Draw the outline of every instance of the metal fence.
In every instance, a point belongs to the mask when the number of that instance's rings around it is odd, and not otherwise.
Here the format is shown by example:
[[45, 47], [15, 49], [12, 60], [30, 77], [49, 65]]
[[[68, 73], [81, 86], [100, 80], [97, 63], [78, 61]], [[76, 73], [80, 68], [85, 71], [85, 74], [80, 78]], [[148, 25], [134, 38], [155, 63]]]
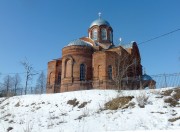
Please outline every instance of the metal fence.
[[[180, 73], [175, 73], [171, 74], [163, 74], [151, 75], [152, 79], [156, 82], [155, 88], [159, 88], [174, 87], [180, 87]], [[141, 77], [136, 77], [138, 78], [132, 78], [132, 80], [136, 80], [140, 78]], [[100, 86], [102, 82], [103, 85], [103, 81], [98, 81], [98, 83]], [[90, 83], [94, 82], [93, 81], [89, 81], [89, 84]], [[78, 88], [81, 89], [83, 89], [83, 85], [82, 84], [82, 88]], [[131, 80], [131, 78], [128, 78], [128, 80]], [[66, 84], [67, 86], [68, 88], [68, 84]], [[88, 82], [84, 82], [87, 83], [88, 83]], [[69, 85], [71, 85], [70, 83]]]
[[156, 88], [160, 88], [173, 87], [180, 87], [180, 73], [175, 73], [171, 74], [165, 74], [153, 75], [150, 77], [154, 78], [152, 79], [156, 81]]

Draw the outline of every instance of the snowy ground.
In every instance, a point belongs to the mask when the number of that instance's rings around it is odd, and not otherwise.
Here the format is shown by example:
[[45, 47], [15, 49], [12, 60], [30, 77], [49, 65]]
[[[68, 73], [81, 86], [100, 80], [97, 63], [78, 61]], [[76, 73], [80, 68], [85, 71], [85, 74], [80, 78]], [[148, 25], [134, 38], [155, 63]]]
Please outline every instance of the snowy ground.
[[[180, 117], [180, 106], [172, 107], [168, 105], [170, 104], [164, 102], [165, 96], [160, 95], [162, 89], [160, 90], [143, 90], [123, 91], [120, 93], [114, 90], [97, 90], [79, 91], [62, 93], [54, 94], [32, 95], [28, 95], [12, 97], [8, 98], [0, 98], [0, 132], [6, 132], [8, 128], [12, 132], [59, 132], [63, 131], [72, 132], [89, 132], [112, 131], [117, 131], [150, 130], [176, 130], [180, 129], [180, 119], [173, 122], [167, 120]], [[104, 110], [104, 104], [114, 98], [121, 96], [130, 96], [134, 96], [134, 98], [130, 101], [135, 103], [135, 107], [130, 107], [125, 109], [111, 110]], [[140, 108], [136, 99], [136, 97], [142, 95], [149, 96], [147, 103], [144, 108]], [[80, 103], [74, 106], [66, 103], [70, 100], [76, 99]], [[78, 108], [84, 101], [86, 105], [82, 108]]]

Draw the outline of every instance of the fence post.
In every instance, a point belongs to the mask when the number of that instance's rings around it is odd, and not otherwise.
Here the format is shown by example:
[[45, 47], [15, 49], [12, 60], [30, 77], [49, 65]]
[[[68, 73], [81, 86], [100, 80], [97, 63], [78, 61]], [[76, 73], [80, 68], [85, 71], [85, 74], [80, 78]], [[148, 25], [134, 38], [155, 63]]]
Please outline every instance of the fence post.
[[166, 74], [164, 72], [165, 82], [165, 87], [167, 87], [167, 83]]

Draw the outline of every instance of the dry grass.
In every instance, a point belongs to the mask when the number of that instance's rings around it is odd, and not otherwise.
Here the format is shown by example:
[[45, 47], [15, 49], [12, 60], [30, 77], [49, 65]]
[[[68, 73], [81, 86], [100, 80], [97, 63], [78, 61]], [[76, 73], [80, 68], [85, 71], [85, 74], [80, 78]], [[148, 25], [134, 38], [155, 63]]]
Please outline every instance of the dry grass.
[[1, 104], [6, 100], [9, 98], [5, 97], [4, 99], [0, 100], [0, 104]]
[[79, 100], [78, 102], [76, 98], [72, 100], [70, 100], [66, 103], [68, 104], [71, 105], [73, 105], [73, 107], [77, 106], [79, 104]]
[[169, 103], [171, 105], [169, 106], [177, 107], [175, 106], [179, 105], [180, 93], [180, 88], [174, 88], [176, 89], [172, 89], [164, 91], [163, 93], [167, 93], [163, 95], [166, 96], [170, 96], [165, 99], [164, 100], [165, 103]]
[[88, 116], [86, 115], [81, 115], [77, 118], [73, 120], [81, 120], [82, 118]]
[[59, 118], [58, 116], [53, 116], [49, 118], [52, 120], [56, 119], [60, 119]]
[[14, 127], [8, 127], [7, 130], [7, 132], [11, 131], [13, 128]]
[[9, 112], [8, 114], [4, 116], [4, 118], [7, 117], [11, 116], [11, 114]]
[[162, 95], [165, 96], [170, 96], [173, 91], [173, 89], [169, 89], [169, 90], [164, 91], [160, 94]]
[[99, 107], [96, 113], [101, 114], [99, 113], [105, 110], [105, 109], [102, 105], [101, 106], [99, 102]]
[[136, 99], [138, 103], [138, 105], [140, 108], [144, 108], [148, 101], [149, 96], [144, 95], [146, 94], [142, 94], [138, 96], [137, 95]]
[[131, 102], [128, 104], [129, 108], [134, 108], [135, 106], [135, 102]]
[[86, 106], [88, 102], [84, 102], [77, 107], [79, 108], [84, 108]]
[[170, 119], [167, 121], [171, 122], [175, 122], [175, 121], [180, 119], [180, 117], [178, 117]]
[[178, 101], [177, 101], [173, 98], [171, 96], [165, 99], [164, 100], [165, 103], [169, 103], [171, 107], [172, 106], [174, 107], [179, 104]]
[[150, 112], [153, 113], [157, 113], [162, 114], [166, 114], [168, 112]]
[[42, 107], [39, 106], [35, 108], [37, 109], [36, 110], [40, 109]]
[[18, 102], [15, 106], [15, 107], [19, 107], [20, 106], [20, 102]]
[[81, 119], [90, 115], [90, 113], [89, 109], [85, 108], [84, 108], [82, 112], [82, 115], [81, 115], [77, 118], [73, 120], [81, 120]]
[[127, 96], [123, 97], [119, 97], [115, 98], [110, 101], [106, 103], [105, 104], [105, 109], [113, 110], [117, 110], [119, 108], [125, 108], [130, 107], [128, 105], [130, 101], [135, 97], [132, 96]]
[[160, 95], [162, 96], [157, 96], [154, 98], [163, 98], [165, 96]]
[[61, 113], [60, 117], [61, 116], [67, 116], [69, 114], [65, 113]]
[[30, 104], [32, 105], [36, 105], [35, 101], [34, 103]]
[[10, 120], [9, 123], [14, 123], [14, 121], [12, 120]]
[[5, 107], [9, 105], [9, 102], [5, 104], [0, 107], [0, 109], [4, 109]]
[[180, 88], [176, 88], [178, 89], [174, 89], [174, 93], [175, 92], [172, 96], [174, 99], [178, 101], [180, 98]]

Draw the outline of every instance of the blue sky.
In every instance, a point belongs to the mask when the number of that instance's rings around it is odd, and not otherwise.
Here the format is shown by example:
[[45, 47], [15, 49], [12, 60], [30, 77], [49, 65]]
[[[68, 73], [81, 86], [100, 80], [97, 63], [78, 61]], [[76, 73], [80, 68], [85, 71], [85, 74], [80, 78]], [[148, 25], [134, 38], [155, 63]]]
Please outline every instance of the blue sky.
[[[102, 12], [102, 18], [106, 19], [111, 25], [114, 31], [114, 40], [115, 44], [119, 44], [119, 38], [121, 37], [123, 41], [121, 42], [124, 44], [134, 41], [139, 43], [163, 34], [180, 28], [180, 7], [179, 9], [180, 1], [178, 0], [100, 0], [69, 0], [71, 1], [63, 0], [11, 0], [0, 0], [0, 74], [1, 72], [0, 80], [9, 73], [22, 73], [24, 70], [20, 63], [26, 57], [37, 71], [42, 70], [47, 71], [47, 62], [53, 59], [61, 57], [61, 51], [63, 47], [73, 40], [87, 35], [88, 28], [92, 21], [98, 18], [98, 12]], [[162, 73], [169, 73], [180, 72], [180, 31], [179, 31], [169, 35], [138, 46], [141, 54], [142, 64], [145, 68], [147, 73], [151, 75]]]

